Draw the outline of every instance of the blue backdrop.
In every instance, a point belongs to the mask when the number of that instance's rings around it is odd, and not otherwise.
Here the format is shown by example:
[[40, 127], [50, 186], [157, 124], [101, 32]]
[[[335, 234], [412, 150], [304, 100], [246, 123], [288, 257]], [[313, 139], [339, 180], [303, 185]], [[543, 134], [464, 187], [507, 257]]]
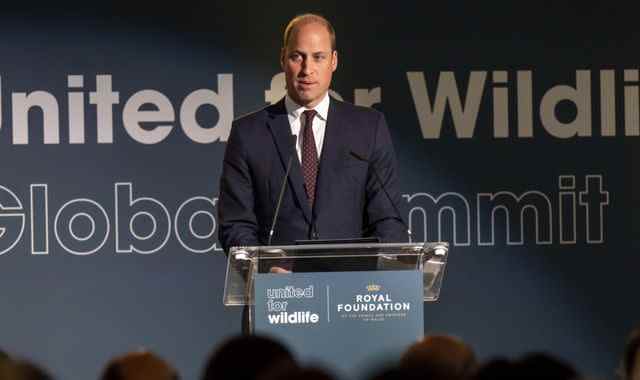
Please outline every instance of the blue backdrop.
[[79, 379], [95, 378], [108, 358], [140, 346], [152, 349], [176, 365], [185, 379], [196, 379], [211, 348], [240, 330], [240, 311], [222, 307], [225, 257], [217, 248], [216, 206], [221, 160], [232, 119], [279, 99], [284, 92], [278, 60], [282, 28], [293, 15], [307, 11], [321, 12], [335, 24], [340, 59], [332, 89], [345, 100], [381, 109], [387, 116], [400, 164], [401, 183], [411, 225], [418, 239], [451, 241], [451, 254], [440, 302], [425, 305], [425, 331], [458, 335], [474, 346], [482, 358], [544, 349], [571, 361], [587, 374], [612, 379], [627, 333], [640, 318], [640, 306], [632, 298], [638, 267], [638, 175], [634, 169], [640, 133], [639, 33], [627, 8], [610, 4], [499, 6], [453, 1], [421, 8], [411, 2], [371, 6], [367, 3], [307, 5], [285, 1], [262, 8], [251, 2], [212, 4], [189, 0], [171, 5], [114, 3], [102, 5], [65, 4], [24, 9], [18, 6], [0, 11], [0, 287], [0, 345], [6, 350], [41, 363], [60, 378]]

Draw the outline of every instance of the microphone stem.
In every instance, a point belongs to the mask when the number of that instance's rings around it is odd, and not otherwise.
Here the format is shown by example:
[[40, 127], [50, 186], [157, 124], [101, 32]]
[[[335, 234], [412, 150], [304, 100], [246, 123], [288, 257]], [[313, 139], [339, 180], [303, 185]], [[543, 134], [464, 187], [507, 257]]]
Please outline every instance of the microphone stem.
[[288, 162], [285, 174], [278, 198], [278, 202], [275, 210], [270, 231], [269, 232], [269, 236], [267, 245], [270, 246], [272, 241], [277, 220], [278, 215], [280, 210], [284, 194], [286, 187], [286, 183], [288, 179], [292, 164], [293, 154], [291, 154]]

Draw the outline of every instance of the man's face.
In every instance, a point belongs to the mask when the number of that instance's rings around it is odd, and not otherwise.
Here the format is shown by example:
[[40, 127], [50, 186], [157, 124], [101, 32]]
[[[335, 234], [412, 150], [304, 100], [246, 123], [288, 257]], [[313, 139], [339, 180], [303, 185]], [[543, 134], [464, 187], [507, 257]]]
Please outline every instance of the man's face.
[[332, 50], [330, 35], [326, 27], [319, 23], [311, 23], [300, 26], [290, 37], [287, 46], [281, 51], [281, 65], [286, 77], [287, 94], [297, 103], [308, 108], [315, 107], [322, 99], [328, 90], [331, 82], [332, 74], [337, 69], [337, 52]]

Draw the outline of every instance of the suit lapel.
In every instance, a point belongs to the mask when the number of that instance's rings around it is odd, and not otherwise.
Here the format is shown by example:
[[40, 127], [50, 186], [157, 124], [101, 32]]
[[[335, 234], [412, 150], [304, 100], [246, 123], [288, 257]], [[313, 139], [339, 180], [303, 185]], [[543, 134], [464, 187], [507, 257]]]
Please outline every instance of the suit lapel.
[[339, 114], [339, 105], [335, 99], [331, 98], [327, 119], [325, 134], [320, 160], [319, 170], [318, 174], [316, 195], [313, 214], [315, 219], [316, 214], [316, 210], [322, 210], [323, 205], [329, 198], [331, 187], [337, 168], [344, 158], [348, 153], [348, 148], [343, 118]]
[[311, 209], [307, 200], [307, 196], [304, 187], [304, 181], [301, 168], [292, 140], [291, 129], [283, 99], [274, 106], [269, 116], [268, 124], [271, 131], [284, 169], [286, 170], [289, 158], [294, 155], [288, 181], [299, 204], [302, 209], [307, 222], [311, 223], [312, 218]]

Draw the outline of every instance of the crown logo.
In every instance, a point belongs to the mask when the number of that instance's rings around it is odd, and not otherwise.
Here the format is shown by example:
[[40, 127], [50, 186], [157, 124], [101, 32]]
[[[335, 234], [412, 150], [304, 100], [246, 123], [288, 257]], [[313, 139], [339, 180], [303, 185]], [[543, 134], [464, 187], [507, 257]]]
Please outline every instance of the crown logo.
[[376, 284], [370, 284], [366, 286], [367, 290], [367, 291], [372, 292], [379, 291], [381, 290], [381, 286]]

